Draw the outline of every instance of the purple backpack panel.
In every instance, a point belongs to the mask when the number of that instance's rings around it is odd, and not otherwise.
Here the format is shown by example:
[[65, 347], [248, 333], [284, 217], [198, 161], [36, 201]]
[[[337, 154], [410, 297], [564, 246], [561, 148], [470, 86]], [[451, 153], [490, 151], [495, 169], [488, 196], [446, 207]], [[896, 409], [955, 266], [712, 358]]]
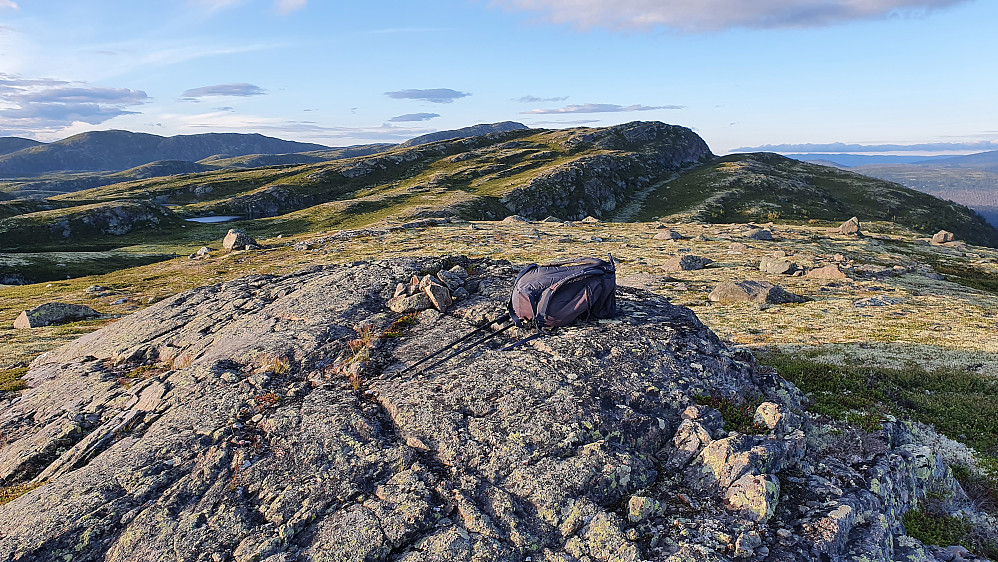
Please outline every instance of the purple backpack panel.
[[591, 258], [578, 258], [543, 265], [531, 264], [521, 271], [514, 284], [510, 300], [510, 310], [516, 320], [534, 320], [539, 328], [548, 328], [568, 325], [578, 318], [608, 318], [614, 316], [616, 309], [615, 291], [616, 287], [615, 266], [611, 256], [610, 261]]

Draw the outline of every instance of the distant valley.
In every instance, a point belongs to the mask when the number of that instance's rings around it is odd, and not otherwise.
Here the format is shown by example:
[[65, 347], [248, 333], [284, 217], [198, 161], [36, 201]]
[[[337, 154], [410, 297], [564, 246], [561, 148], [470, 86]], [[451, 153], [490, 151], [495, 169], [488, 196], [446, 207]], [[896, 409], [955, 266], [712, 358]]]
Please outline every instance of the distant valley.
[[[791, 155], [797, 159], [819, 163], [839, 165], [858, 173], [893, 182], [945, 199], [965, 205], [978, 212], [992, 225], [998, 226], [998, 150], [956, 157], [877, 157], [861, 155]], [[876, 159], [876, 163], [868, 163], [871, 159]]]

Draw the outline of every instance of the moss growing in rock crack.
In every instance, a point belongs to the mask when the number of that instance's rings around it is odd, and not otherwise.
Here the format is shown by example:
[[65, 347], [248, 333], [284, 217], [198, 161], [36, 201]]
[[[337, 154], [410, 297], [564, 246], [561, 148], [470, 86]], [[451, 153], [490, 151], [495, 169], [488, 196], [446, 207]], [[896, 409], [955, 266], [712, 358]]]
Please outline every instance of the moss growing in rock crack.
[[902, 522], [908, 535], [919, 540], [924, 543], [941, 546], [947, 546], [961, 544], [967, 547], [969, 533], [971, 529], [971, 525], [966, 519], [956, 516], [932, 513], [918, 509], [911, 509], [902, 516]]
[[407, 328], [412, 326], [418, 323], [417, 313], [412, 313], [403, 316], [391, 324], [380, 336], [383, 339], [391, 339], [403, 336]]
[[954, 476], [972, 501], [981, 509], [991, 512], [998, 511], [998, 459], [987, 455], [978, 455], [977, 462], [979, 469], [975, 469], [962, 464], [955, 464], [951, 466]]
[[0, 392], [14, 392], [27, 388], [27, 384], [20, 379], [28, 372], [28, 367], [15, 367], [6, 369], [0, 370]]
[[814, 361], [798, 355], [775, 352], [759, 353], [759, 362], [776, 368], [778, 372], [808, 394], [811, 401], [809, 408], [813, 412], [860, 425], [869, 430], [878, 428], [874, 421], [886, 413], [933, 425], [944, 434], [989, 455], [998, 451], [998, 381], [974, 371], [955, 368], [926, 369], [911, 362], [893, 369], [860, 365], [840, 366]]
[[38, 487], [41, 486], [41, 483], [23, 483], [5, 487], [0, 487], [0, 505], [2, 505], [10, 502]]
[[718, 410], [721, 414], [724, 421], [724, 431], [734, 431], [744, 434], [762, 434], [770, 431], [767, 426], [754, 422], [754, 416], [755, 412], [762, 400], [757, 399], [744, 402], [738, 402], [731, 399], [713, 395], [699, 395], [694, 398], [698, 404], [705, 405]]

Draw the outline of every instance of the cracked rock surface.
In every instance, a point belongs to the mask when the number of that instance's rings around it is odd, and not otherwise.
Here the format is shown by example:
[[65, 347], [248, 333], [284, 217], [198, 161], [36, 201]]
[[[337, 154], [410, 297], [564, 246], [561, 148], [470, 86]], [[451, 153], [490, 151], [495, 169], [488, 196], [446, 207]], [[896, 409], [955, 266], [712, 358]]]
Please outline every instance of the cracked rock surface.
[[[36, 359], [25, 379], [30, 388], [0, 409], [0, 486], [32, 482], [41, 485], [0, 509], [0, 559], [23, 561], [76, 560], [295, 561], [431, 560], [584, 562], [632, 560], [934, 560], [933, 551], [904, 535], [900, 516], [933, 489], [963, 494], [944, 464], [903, 425], [887, 423], [870, 446], [844, 454], [801, 410], [800, 391], [776, 375], [756, 367], [750, 354], [727, 347], [689, 311], [641, 289], [618, 287], [619, 314], [614, 319], [580, 323], [507, 352], [498, 349], [524, 335], [509, 331], [492, 342], [424, 372], [403, 368], [500, 314], [517, 269], [506, 263], [453, 256], [320, 267], [281, 277], [252, 276], [179, 294]], [[401, 282], [457, 267], [468, 273], [469, 294], [442, 312], [430, 309], [405, 317], [386, 306]], [[759, 403], [755, 433], [748, 435], [727, 429], [719, 411], [697, 403], [705, 397]]]

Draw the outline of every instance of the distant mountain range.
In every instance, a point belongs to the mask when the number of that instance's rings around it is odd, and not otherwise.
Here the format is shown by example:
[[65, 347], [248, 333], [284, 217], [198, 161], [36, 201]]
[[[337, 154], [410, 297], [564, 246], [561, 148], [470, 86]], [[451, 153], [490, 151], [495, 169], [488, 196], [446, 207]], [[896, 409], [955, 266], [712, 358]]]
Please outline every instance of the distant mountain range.
[[[168, 160], [193, 162], [216, 155], [235, 156], [254, 154], [273, 154], [325, 150], [330, 147], [317, 144], [288, 141], [256, 134], [212, 133], [166, 137], [145, 133], [137, 133], [119, 130], [85, 132], [53, 143], [33, 143], [0, 156], [0, 178], [24, 178], [55, 172], [102, 171], [120, 171], [156, 161]], [[27, 140], [15, 138], [0, 139], [13, 147]]]

